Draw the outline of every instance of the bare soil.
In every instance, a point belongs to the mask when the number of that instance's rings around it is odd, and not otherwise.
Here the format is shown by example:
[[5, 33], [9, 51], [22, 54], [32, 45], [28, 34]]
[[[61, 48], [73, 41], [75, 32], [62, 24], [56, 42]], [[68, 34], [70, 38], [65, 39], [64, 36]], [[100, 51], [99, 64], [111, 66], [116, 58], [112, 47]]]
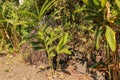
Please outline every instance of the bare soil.
[[44, 71], [41, 71], [40, 67], [41, 66], [44, 64], [40, 64], [40, 66], [33, 65], [26, 64], [23, 60], [21, 55], [19, 54], [20, 55], [13, 56], [9, 55], [5, 56], [0, 56], [0, 80], [95, 80], [91, 77], [90, 77], [91, 75], [90, 74], [86, 74], [86, 66], [84, 65], [79, 65], [79, 69], [78, 71], [74, 70], [75, 69], [71, 66], [68, 66], [66, 70], [67, 71], [71, 74], [64, 73], [66, 72], [59, 71], [55, 71], [53, 76], [52, 74], [51, 76], [51, 73], [49, 69]]

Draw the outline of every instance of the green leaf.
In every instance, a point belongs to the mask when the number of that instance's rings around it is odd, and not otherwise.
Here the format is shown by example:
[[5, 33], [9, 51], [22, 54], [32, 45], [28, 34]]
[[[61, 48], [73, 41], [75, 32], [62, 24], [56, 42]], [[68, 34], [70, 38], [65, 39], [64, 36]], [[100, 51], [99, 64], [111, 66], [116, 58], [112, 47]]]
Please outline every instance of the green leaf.
[[101, 6], [102, 8], [105, 7], [105, 6], [107, 2], [107, 0], [101, 0]]
[[6, 22], [11, 24], [14, 25], [14, 21], [11, 19], [7, 19], [3, 20], [0, 20], [0, 22]]
[[29, 34], [25, 29], [21, 29], [21, 31], [23, 35], [24, 36], [30, 35]]
[[12, 53], [14, 52], [14, 49], [13, 48], [9, 48], [9, 52]]
[[53, 42], [54, 41], [59, 38], [55, 37], [54, 38], [50, 38], [47, 43], [47, 45], [51, 45]]
[[64, 41], [63, 42], [63, 38], [61, 38], [60, 42], [58, 44], [57, 49], [56, 47], [57, 52], [61, 49]]
[[46, 0], [41, 9], [39, 13], [39, 18], [41, 18], [47, 11], [51, 9], [51, 7], [55, 5], [56, 1], [54, 0], [50, 1]]
[[40, 39], [44, 40], [44, 36], [42, 31], [39, 31], [38, 34]]
[[81, 0], [86, 4], [90, 3], [89, 2], [89, 0]]
[[68, 33], [65, 33], [64, 40], [64, 44], [62, 45], [65, 45], [67, 41], [68, 37]]
[[34, 50], [43, 51], [45, 50], [45, 47], [35, 46], [33, 46], [33, 48]]
[[65, 34], [61, 39], [58, 44], [57, 48], [57, 52], [58, 51], [66, 44], [68, 36], [68, 33], [65, 33]]
[[26, 42], [28, 42], [26, 40], [22, 40], [19, 44], [19, 46], [20, 46]]
[[98, 6], [99, 6], [99, 0], [93, 0], [94, 4]]
[[50, 53], [55, 49], [55, 45], [53, 48], [52, 46], [48, 49], [48, 53]]
[[96, 33], [95, 38], [95, 44], [97, 51], [99, 48], [99, 43], [100, 45], [99, 41], [101, 34], [101, 29], [100, 28], [102, 27], [99, 27]]
[[26, 10], [22, 11], [24, 10], [16, 12], [19, 14], [29, 15], [33, 17], [38, 20], [39, 20], [39, 19], [38, 15], [37, 15], [32, 12], [30, 12]]
[[47, 42], [47, 45], [51, 45], [54, 40], [55, 37], [54, 36], [55, 33], [52, 31], [51, 32], [48, 36], [47, 34], [48, 38], [46, 42]]
[[52, 52], [48, 55], [50, 55], [50, 57], [54, 57], [56, 55]]
[[[60, 8], [59, 9], [54, 11], [50, 14], [47, 16], [50, 17], [55, 16], [57, 14], [62, 10], [65, 8], [62, 7]], [[61, 16], [58, 16], [57, 18], [57, 16], [53, 19], [57, 20], [55, 19], [61, 18]]]
[[120, 25], [120, 20], [118, 20], [120, 19], [116, 20], [116, 25]]
[[83, 11], [84, 9], [84, 7], [76, 9], [75, 9], [73, 13], [79, 13]]
[[71, 54], [71, 51], [70, 51], [66, 48], [62, 49], [57, 53], [59, 54], [63, 53], [67, 54]]
[[111, 27], [107, 26], [106, 27], [106, 34], [105, 32], [106, 39], [109, 45], [111, 50], [114, 51], [116, 50], [116, 42], [115, 33]]
[[120, 9], [120, 0], [115, 0], [115, 2]]
[[82, 0], [86, 5], [90, 7], [93, 6], [93, 0]]

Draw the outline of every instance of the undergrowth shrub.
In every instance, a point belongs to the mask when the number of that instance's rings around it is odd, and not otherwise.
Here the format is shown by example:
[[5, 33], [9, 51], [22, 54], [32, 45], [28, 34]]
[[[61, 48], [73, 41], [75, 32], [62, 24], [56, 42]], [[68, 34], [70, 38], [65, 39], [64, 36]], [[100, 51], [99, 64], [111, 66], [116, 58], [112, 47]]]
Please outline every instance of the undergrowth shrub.
[[[98, 69], [99, 70], [104, 70], [109, 76], [109, 80], [119, 80], [120, 76], [119, 66], [120, 62], [119, 47], [119, 41], [120, 37], [119, 36], [120, 32], [119, 28], [120, 5], [120, 1], [118, 0], [56, 0], [25, 0], [22, 4], [15, 0], [1, 0], [0, 5], [0, 49], [1, 53], [15, 53], [20, 52], [21, 49], [23, 44], [27, 43], [31, 44], [29, 46], [34, 48], [35, 49], [44, 51], [44, 54], [46, 54], [49, 62], [49, 67], [50, 65], [51, 69], [55, 69], [59, 68], [60, 64], [60, 56], [64, 54], [70, 55], [72, 52], [72, 56], [76, 56], [80, 60], [86, 61], [89, 63], [89, 67]], [[95, 58], [104, 55], [104, 59], [96, 61]], [[28, 52], [28, 53], [23, 56], [26, 59], [32, 54]], [[82, 56], [81, 58], [81, 54], [82, 52]], [[40, 55], [35, 55], [38, 56]]]
[[[119, 55], [118, 51], [119, 47], [119, 40], [118, 42], [119, 36], [119, 32], [118, 27], [120, 26], [116, 23], [119, 21], [119, 16], [120, 12], [119, 14], [120, 8], [119, 10], [120, 6], [119, 5], [120, 1], [118, 0], [112, 0], [114, 1], [108, 0], [84, 0], [82, 1], [86, 4], [86, 8], [85, 11], [89, 12], [89, 14], [87, 18], [91, 20], [93, 20], [93, 22], [95, 26], [93, 26], [97, 28], [96, 32], [96, 36], [94, 37], [96, 37], [95, 42], [96, 49], [99, 49], [101, 43], [103, 42], [100, 42], [104, 40], [104, 45], [103, 45], [106, 49], [106, 60], [107, 58], [106, 62], [105, 60], [103, 65], [104, 66], [100, 67], [102, 71], [102, 67], [103, 67], [103, 70], [105, 66], [106, 69], [105, 70], [108, 74], [109, 76], [109, 80], [119, 80], [120, 76], [119, 75], [119, 70], [118, 66], [119, 64], [119, 60], [116, 58], [120, 57], [117, 55]], [[99, 66], [98, 64], [97, 67]], [[110, 67], [111, 66], [113, 67]], [[113, 68], [114, 67], [116, 68]]]

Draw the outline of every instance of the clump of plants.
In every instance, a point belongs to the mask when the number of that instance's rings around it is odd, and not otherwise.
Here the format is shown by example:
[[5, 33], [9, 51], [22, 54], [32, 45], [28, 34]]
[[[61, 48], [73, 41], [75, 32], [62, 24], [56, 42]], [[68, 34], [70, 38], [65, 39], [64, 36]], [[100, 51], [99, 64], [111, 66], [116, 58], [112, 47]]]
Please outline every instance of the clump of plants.
[[[65, 55], [63, 54], [70, 55], [72, 51], [73, 52], [75, 57], [79, 57], [79, 53], [83, 53], [85, 56], [91, 53], [89, 57], [92, 55], [92, 50], [95, 51], [94, 46], [98, 52], [102, 48], [104, 48], [105, 54], [104, 54], [106, 59], [103, 61], [99, 61], [98, 64], [93, 65], [92, 68], [96, 68], [105, 72], [109, 75], [109, 80], [119, 80], [120, 78], [120, 73], [119, 69], [120, 65], [119, 43], [120, 35], [119, 37], [120, 32], [119, 25], [120, 27], [119, 21], [120, 23], [120, 1], [118, 0], [56, 0], [42, 0], [44, 1], [36, 0], [28, 0], [30, 1], [24, 0], [24, 3], [20, 3], [14, 0], [9, 1], [9, 0], [6, 1], [1, 1], [0, 4], [0, 51], [4, 53], [13, 53], [20, 52], [23, 43], [30, 42], [32, 43], [32, 47], [36, 50], [40, 51], [44, 51], [47, 56], [50, 68], [53, 70], [57, 70], [60, 66], [61, 55]], [[95, 38], [95, 46], [92, 45], [94, 41], [93, 40], [93, 35]], [[26, 58], [30, 56], [28, 52], [28, 55], [23, 56]], [[95, 36], [94, 32], [96, 32]]]
[[43, 26], [39, 29], [38, 34], [36, 37], [37, 37], [37, 41], [32, 42], [33, 44], [34, 49], [37, 49], [41, 51], [41, 50], [45, 50], [46, 53], [49, 61], [49, 65], [51, 69], [59, 69], [57, 68], [61, 66], [59, 64], [60, 60], [60, 55], [62, 54], [66, 54], [70, 55], [71, 53], [69, 50], [69, 45], [68, 47], [67, 43], [69, 39], [68, 37], [69, 37], [68, 33], [63, 31], [63, 28], [59, 27], [54, 28], [52, 27], [47, 27]]
[[[119, 34], [118, 36], [119, 32], [119, 28], [118, 30], [119, 24], [118, 25], [119, 19], [119, 15], [120, 7], [119, 2], [120, 4], [119, 0], [113, 0], [115, 1], [107, 0], [84, 0], [82, 1], [86, 4], [86, 8], [85, 11], [88, 11], [90, 13], [87, 18], [90, 19], [92, 19], [96, 29], [95, 28], [96, 32], [96, 36], [95, 43], [96, 49], [99, 49], [100, 43], [101, 45], [101, 40], [104, 40], [104, 46], [106, 49], [106, 59], [108, 59], [104, 62], [105, 64], [103, 68], [103, 71], [105, 66], [105, 69], [106, 67], [105, 72], [107, 72], [109, 76], [109, 80], [119, 80], [120, 78], [119, 73], [120, 75], [118, 66], [119, 64], [118, 55], [119, 55], [118, 51], [119, 47], [118, 44], [119, 46]], [[101, 69], [102, 71], [102, 66]]]

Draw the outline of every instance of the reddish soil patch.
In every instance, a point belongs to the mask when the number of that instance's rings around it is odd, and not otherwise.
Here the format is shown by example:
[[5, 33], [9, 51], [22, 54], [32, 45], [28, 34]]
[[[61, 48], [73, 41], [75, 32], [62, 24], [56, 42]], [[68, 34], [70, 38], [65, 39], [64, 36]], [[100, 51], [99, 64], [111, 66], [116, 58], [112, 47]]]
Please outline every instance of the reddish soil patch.
[[[71, 69], [73, 68], [69, 66], [67, 69], [70, 73], [71, 74], [67, 74], [60, 71], [61, 72], [56, 71], [54, 75], [54, 76], [51, 77], [50, 70], [41, 71], [39, 67], [38, 66], [36, 67], [35, 65], [31, 65], [25, 64], [23, 60], [22, 61], [22, 56], [20, 55], [18, 55], [13, 57], [11, 56], [1, 56], [0, 59], [0, 80], [95, 80], [89, 76], [91, 75], [83, 74], [79, 74], [73, 69]], [[81, 70], [83, 70], [82, 67]]]

